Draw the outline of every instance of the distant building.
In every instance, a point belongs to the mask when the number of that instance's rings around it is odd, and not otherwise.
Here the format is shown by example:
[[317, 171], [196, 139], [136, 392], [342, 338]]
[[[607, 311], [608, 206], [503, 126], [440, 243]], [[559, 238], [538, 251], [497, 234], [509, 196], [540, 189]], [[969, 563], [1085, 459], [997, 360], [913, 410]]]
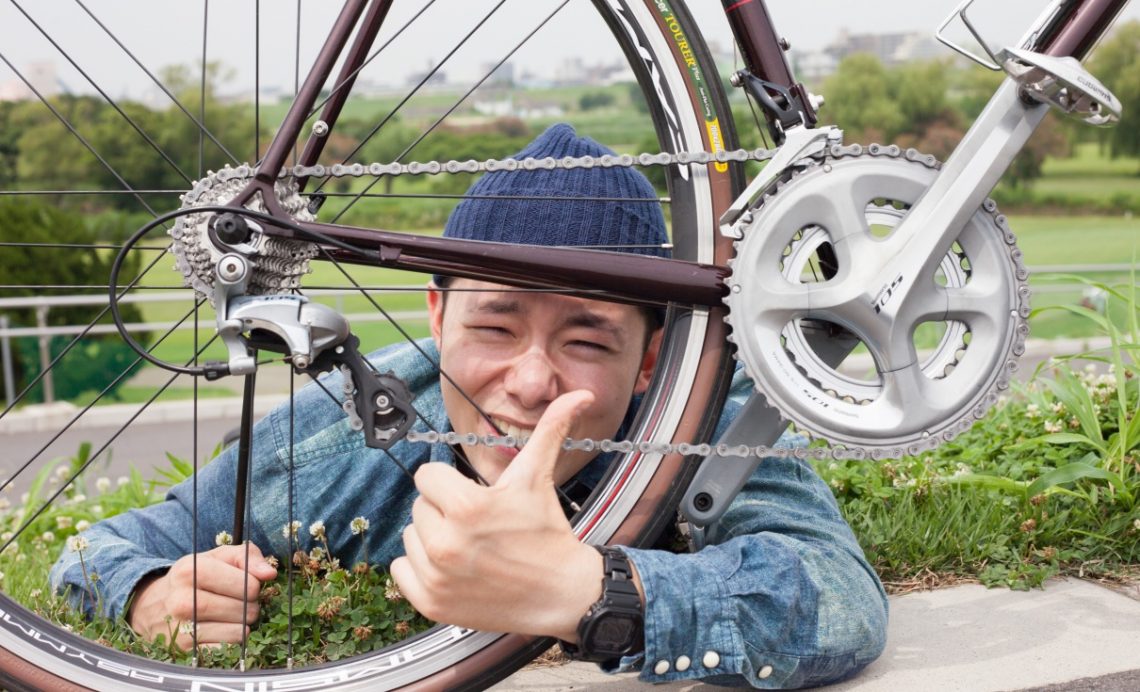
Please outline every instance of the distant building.
[[955, 55], [927, 32], [901, 32], [877, 34], [852, 34], [842, 30], [833, 42], [821, 50], [806, 52], [793, 52], [792, 62], [798, 77], [807, 83], [818, 83], [834, 72], [842, 60], [854, 54], [864, 53], [872, 55], [888, 68], [912, 62], [948, 58]]
[[893, 56], [910, 34], [903, 33], [865, 34], [852, 34], [842, 29], [837, 37], [824, 51], [839, 61], [853, 54], [866, 53], [873, 55], [886, 65], [893, 61]]
[[32, 88], [18, 77], [0, 83], [0, 101], [18, 101], [36, 99], [35, 92], [45, 98], [55, 96], [63, 91], [54, 63], [50, 61], [38, 61], [27, 64], [20, 71]]

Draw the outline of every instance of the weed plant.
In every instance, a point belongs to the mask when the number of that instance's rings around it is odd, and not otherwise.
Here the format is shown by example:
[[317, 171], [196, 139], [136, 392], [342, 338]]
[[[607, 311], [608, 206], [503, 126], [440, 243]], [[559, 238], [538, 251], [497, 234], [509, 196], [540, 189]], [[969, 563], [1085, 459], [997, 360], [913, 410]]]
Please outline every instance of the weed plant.
[[928, 454], [875, 465], [853, 461], [820, 463], [817, 470], [830, 485], [866, 553], [885, 582], [905, 584], [927, 574], [979, 579], [984, 584], [1028, 589], [1059, 573], [1113, 578], [1134, 570], [1140, 559], [1140, 400], [1136, 354], [1140, 344], [1134, 285], [1114, 286], [1068, 277], [1104, 290], [1110, 302], [1123, 302], [1129, 316], [1123, 329], [1097, 312], [1076, 305], [1047, 308], [1067, 311], [1094, 322], [1112, 344], [1106, 352], [1081, 353], [1051, 360], [964, 435]]

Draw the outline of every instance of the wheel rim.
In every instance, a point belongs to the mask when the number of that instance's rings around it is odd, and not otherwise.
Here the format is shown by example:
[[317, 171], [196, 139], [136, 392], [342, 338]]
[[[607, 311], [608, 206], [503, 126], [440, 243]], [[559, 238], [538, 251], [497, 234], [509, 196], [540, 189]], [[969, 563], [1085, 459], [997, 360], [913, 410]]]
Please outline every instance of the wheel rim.
[[[648, 396], [631, 436], [648, 438], [670, 429], [697, 436], [708, 421], [690, 421], [693, 408], [706, 410], [715, 397], [711, 391], [721, 371], [721, 352], [710, 354], [709, 344], [719, 344], [720, 316], [703, 313], [687, 313], [678, 317], [656, 390]], [[643, 33], [639, 27], [664, 20], [646, 5], [598, 1], [597, 6], [611, 26], [627, 32], [643, 45], [625, 47], [627, 53], [644, 55], [647, 63], [635, 65], [636, 72], [671, 104], [669, 108], [650, 112], [665, 151], [708, 149], [708, 124], [694, 115], [691, 74], [656, 58], [678, 50], [666, 36], [655, 32]], [[661, 494], [660, 486], [677, 471], [680, 460], [636, 454], [615, 467], [575, 525], [585, 540], [598, 543], [618, 539], [633, 541], [646, 530], [644, 524], [623, 519], [646, 495]], [[676, 239], [678, 254], [705, 262], [722, 261], [727, 250], [715, 231], [716, 206], [729, 202], [727, 173], [698, 173], [685, 179], [672, 178], [674, 224], [699, 226], [694, 238]], [[91, 647], [62, 633], [54, 645], [29, 635], [26, 623], [40, 622], [17, 607], [0, 600], [7, 614], [4, 644], [23, 657], [38, 660], [44, 669], [56, 665], [61, 645], [95, 660]], [[446, 654], [432, 656], [432, 670], [441, 670], [479, 650], [499, 637], [445, 628], [385, 650], [383, 656], [408, 659], [410, 651], [434, 650], [440, 643], [460, 641], [462, 645], [449, 647]], [[227, 673], [188, 672], [184, 669], [145, 661], [148, 670], [164, 672], [164, 684], [203, 676], [218, 684], [231, 680], [248, 683], [251, 677], [232, 677]], [[120, 669], [136, 670], [134, 683], [143, 687], [145, 672], [111, 654], [100, 678], [98, 665], [85, 672], [93, 686], [109, 680], [121, 685]], [[360, 684], [374, 690], [377, 684], [396, 687], [419, 679], [432, 671], [405, 666], [401, 673], [370, 675]], [[312, 673], [314, 680], [334, 680], [342, 687], [350, 677], [336, 671], [355, 670], [355, 663], [324, 666]], [[151, 198], [143, 195], [139, 206], [147, 206]], [[691, 392], [680, 398], [676, 392]], [[518, 641], [508, 645], [518, 649]]]

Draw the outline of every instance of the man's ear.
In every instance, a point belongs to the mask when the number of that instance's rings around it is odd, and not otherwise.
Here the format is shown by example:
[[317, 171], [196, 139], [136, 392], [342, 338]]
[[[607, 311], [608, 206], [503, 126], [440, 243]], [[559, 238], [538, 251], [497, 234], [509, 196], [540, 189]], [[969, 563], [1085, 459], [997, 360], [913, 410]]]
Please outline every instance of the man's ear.
[[658, 358], [662, 340], [663, 330], [660, 328], [656, 328], [650, 338], [640, 365], [634, 387], [633, 394], [642, 394], [646, 391]]
[[442, 322], [445, 302], [443, 293], [437, 285], [433, 282], [429, 282], [426, 296], [429, 319], [430, 330], [437, 347], [441, 347]]

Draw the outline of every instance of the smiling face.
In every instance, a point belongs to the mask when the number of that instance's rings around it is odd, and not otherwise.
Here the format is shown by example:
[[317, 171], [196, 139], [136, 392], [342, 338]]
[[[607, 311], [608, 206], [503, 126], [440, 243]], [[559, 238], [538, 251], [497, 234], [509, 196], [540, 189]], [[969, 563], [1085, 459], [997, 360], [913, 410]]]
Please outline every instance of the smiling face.
[[[595, 400], [584, 412], [571, 434], [577, 438], [607, 439], [615, 434], [634, 394], [644, 393], [659, 351], [659, 331], [646, 341], [651, 328], [643, 312], [635, 307], [553, 294], [510, 291], [497, 284], [460, 279], [451, 283], [451, 288], [476, 289], [451, 292], [444, 301], [441, 291], [428, 292], [431, 331], [440, 351], [441, 367], [455, 383], [441, 377], [443, 400], [454, 431], [461, 433], [496, 434], [493, 428], [459, 390], [489, 415], [503, 434], [528, 437], [549, 404], [562, 393], [583, 389], [593, 392]], [[506, 447], [464, 446], [464, 451], [478, 472], [493, 484], [518, 452]], [[577, 473], [596, 453], [577, 451], [562, 454], [555, 469], [555, 481], [560, 485]]]

